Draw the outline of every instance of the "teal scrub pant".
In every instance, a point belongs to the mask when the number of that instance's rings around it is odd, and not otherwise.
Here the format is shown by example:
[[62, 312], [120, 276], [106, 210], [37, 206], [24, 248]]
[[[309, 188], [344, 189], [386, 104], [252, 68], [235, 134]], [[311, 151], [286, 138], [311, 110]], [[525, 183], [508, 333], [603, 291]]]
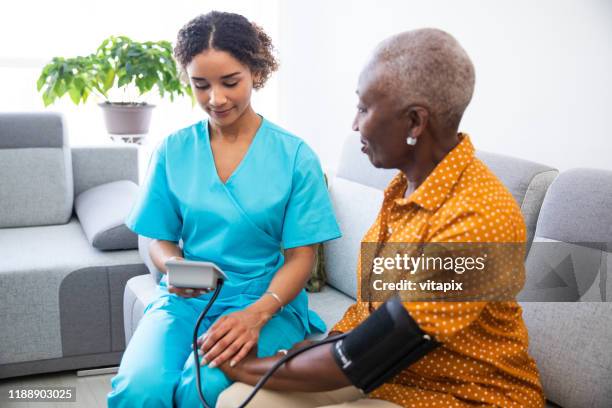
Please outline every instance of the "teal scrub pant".
[[[196, 387], [196, 378], [191, 344], [194, 326], [201, 311], [188, 299], [171, 294], [160, 297], [149, 305], [125, 351], [117, 375], [111, 379], [112, 390], [107, 397], [108, 407], [145, 407], [149, 408], [162, 407], [197, 407], [201, 406]], [[305, 329], [297, 316], [286, 308], [282, 312], [276, 314], [261, 330], [258, 345], [258, 357], [265, 357], [273, 355], [280, 349], [287, 349], [305, 338]], [[204, 396], [208, 406], [214, 407], [220, 393], [233, 383], [220, 369], [201, 366], [201, 383]], [[212, 318], [204, 318], [200, 326], [199, 335], [203, 334], [219, 316]], [[228, 314], [243, 308], [226, 309], [221, 315]]]

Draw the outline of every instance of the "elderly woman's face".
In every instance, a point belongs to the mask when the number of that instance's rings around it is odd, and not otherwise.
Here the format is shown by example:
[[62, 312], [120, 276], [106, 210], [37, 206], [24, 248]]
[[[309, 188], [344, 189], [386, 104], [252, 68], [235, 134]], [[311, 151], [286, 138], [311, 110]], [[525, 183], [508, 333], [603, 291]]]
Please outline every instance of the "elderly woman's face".
[[353, 123], [353, 129], [361, 134], [362, 151], [367, 154], [369, 159], [376, 168], [399, 168], [406, 164], [406, 159], [410, 155], [411, 147], [406, 144], [406, 138], [408, 137], [406, 124], [400, 113], [400, 108], [386, 89], [392, 89], [392, 84], [383, 84], [377, 68], [369, 64], [361, 74], [358, 83], [357, 92], [359, 99], [357, 107], [357, 113]]

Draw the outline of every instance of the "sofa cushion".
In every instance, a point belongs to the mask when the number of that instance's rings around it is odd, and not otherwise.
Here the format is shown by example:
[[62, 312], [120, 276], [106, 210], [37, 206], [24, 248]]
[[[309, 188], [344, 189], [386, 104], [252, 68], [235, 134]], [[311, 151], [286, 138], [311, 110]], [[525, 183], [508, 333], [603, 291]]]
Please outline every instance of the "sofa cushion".
[[356, 295], [356, 280], [357, 264], [360, 248], [361, 239], [374, 222], [383, 200], [383, 192], [375, 188], [344, 179], [340, 177], [336, 177], [331, 185], [330, 194], [334, 208], [343, 236], [336, 240], [328, 242], [324, 245], [324, 260], [328, 284], [354, 299]]
[[612, 171], [592, 169], [572, 169], [562, 173], [551, 185], [542, 206], [541, 214], [537, 224], [537, 236], [565, 242], [580, 242], [585, 245], [600, 248], [605, 246], [612, 247]]
[[22, 227], [42, 225], [63, 224], [69, 221], [72, 212], [73, 200], [73, 185], [71, 155], [68, 147], [61, 116], [54, 114], [6, 114], [0, 114], [0, 192], [0, 228]]
[[[142, 264], [137, 251], [102, 252], [92, 247], [87, 240], [81, 227], [75, 218], [65, 225], [20, 228], [10, 228], [0, 229], [0, 248], [2, 248], [2, 260], [0, 264], [0, 291], [2, 298], [0, 305], [0, 327], [10, 329], [0, 331], [0, 364], [58, 358], [63, 356], [63, 343], [67, 340], [62, 338], [62, 325], [73, 324], [71, 319], [64, 320], [60, 319], [60, 296], [66, 278], [74, 272], [83, 268], [96, 266], [107, 267], [122, 265], [138, 265]], [[79, 296], [78, 292], [69, 291], [66, 295]], [[105, 282], [107, 288], [113, 282]]]
[[612, 354], [609, 349], [612, 342], [612, 303], [562, 302], [522, 302], [524, 320], [528, 328], [530, 355], [536, 360], [546, 398], [563, 407], [609, 407], [612, 400]]
[[525, 263], [527, 274], [524, 287], [518, 297], [519, 301], [575, 302], [579, 301], [588, 302], [612, 301], [612, 253], [578, 243], [562, 242], [546, 238], [536, 237]]
[[[612, 197], [612, 171], [587, 169], [572, 169], [559, 175], [552, 183], [541, 207], [533, 244], [526, 263], [527, 280], [524, 291], [519, 295], [524, 311], [523, 316], [529, 330], [530, 350], [538, 365], [547, 398], [563, 407], [609, 407], [612, 400], [612, 354], [610, 350], [612, 338], [612, 257], [610, 252], [612, 239], [612, 215], [609, 208]], [[529, 291], [533, 293], [531, 300], [556, 300], [552, 302], [524, 302]]]
[[559, 241], [536, 236], [526, 262], [527, 277], [525, 287], [518, 297], [523, 307], [523, 316], [529, 332], [530, 352], [537, 362], [546, 397], [564, 407], [607, 407], [612, 398], [612, 354], [608, 351], [612, 341], [612, 255], [607, 251], [576, 243]]
[[132, 181], [123, 180], [104, 184], [85, 191], [75, 198], [75, 210], [85, 233], [91, 245], [101, 250], [136, 249], [138, 245], [138, 236], [124, 224], [124, 220], [127, 216], [138, 194], [138, 186]]

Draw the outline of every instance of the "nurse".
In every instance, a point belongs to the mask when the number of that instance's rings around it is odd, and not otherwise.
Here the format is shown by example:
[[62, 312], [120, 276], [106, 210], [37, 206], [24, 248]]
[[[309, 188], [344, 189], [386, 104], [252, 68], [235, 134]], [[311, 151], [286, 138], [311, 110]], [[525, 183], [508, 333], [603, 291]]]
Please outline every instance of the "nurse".
[[[250, 103], [252, 89], [260, 89], [277, 66], [270, 38], [256, 25], [237, 14], [213, 12], [194, 18], [180, 30], [174, 52], [177, 60], [188, 77], [196, 99], [209, 118], [176, 132], [163, 140], [151, 160], [147, 179], [137, 202], [126, 220], [127, 226], [137, 233], [154, 239], [150, 247], [151, 258], [159, 270], [166, 273], [165, 262], [171, 258], [214, 262], [230, 277], [201, 325], [202, 387], [208, 406], [214, 406], [220, 393], [232, 382], [218, 367], [228, 361], [233, 366], [254, 349], [259, 357], [272, 356], [280, 349], [287, 349], [311, 333], [326, 331], [323, 321], [309, 309], [304, 288], [314, 262], [314, 244], [341, 237], [317, 156], [303, 141], [257, 114]], [[149, 304], [123, 356], [118, 373], [111, 381], [112, 390], [108, 395], [108, 407], [190, 407], [199, 405], [191, 339], [196, 320], [213, 294], [204, 291], [168, 287], [165, 274], [157, 287], [158, 297]]]

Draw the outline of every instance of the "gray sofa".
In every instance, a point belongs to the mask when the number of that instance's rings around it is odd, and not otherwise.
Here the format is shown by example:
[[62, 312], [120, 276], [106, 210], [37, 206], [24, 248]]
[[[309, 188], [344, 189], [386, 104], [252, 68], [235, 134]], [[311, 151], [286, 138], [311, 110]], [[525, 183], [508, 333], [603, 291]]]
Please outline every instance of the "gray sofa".
[[[117, 217], [131, 205], [129, 196], [137, 193], [138, 173], [138, 150], [132, 147], [69, 148], [62, 116], [50, 113], [1, 113], [0, 118], [0, 379], [38, 373], [114, 365], [118, 364], [125, 346], [123, 315], [123, 291], [128, 279], [148, 272], [136, 249], [137, 239], [123, 224], [124, 213], [117, 224]], [[116, 246], [133, 249], [103, 251]]]
[[[530, 332], [530, 351], [538, 363], [549, 407], [612, 407], [612, 304], [600, 303], [560, 303], [522, 302], [523, 315]], [[612, 172], [591, 170], [573, 170], [562, 174], [548, 166], [492, 153], [479, 152], [478, 156], [498, 175], [519, 203], [527, 225], [529, 240], [527, 262], [528, 280], [537, 279], [540, 270], [528, 270], [542, 255], [537, 244], [550, 239], [569, 243], [584, 240], [612, 243]], [[321, 292], [309, 294], [310, 307], [324, 319], [329, 327], [339, 320], [356, 295], [356, 265], [361, 238], [374, 220], [382, 202], [383, 190], [396, 172], [374, 169], [361, 151], [358, 137], [351, 135], [346, 141], [336, 175], [331, 179], [330, 192], [343, 234], [342, 238], [325, 244], [325, 265], [328, 276], [328, 284]], [[141, 317], [145, 306], [153, 299], [159, 274], [150, 262], [147, 252], [148, 239], [141, 237], [139, 248], [151, 271], [150, 275], [137, 276], [129, 280], [125, 288], [124, 305], [125, 336], [127, 344]], [[600, 259], [605, 259], [608, 249], [598, 248]], [[612, 295], [612, 289], [608, 291], [607, 301]], [[609, 276], [604, 264], [601, 270]], [[608, 286], [612, 285], [612, 279], [607, 278]]]

